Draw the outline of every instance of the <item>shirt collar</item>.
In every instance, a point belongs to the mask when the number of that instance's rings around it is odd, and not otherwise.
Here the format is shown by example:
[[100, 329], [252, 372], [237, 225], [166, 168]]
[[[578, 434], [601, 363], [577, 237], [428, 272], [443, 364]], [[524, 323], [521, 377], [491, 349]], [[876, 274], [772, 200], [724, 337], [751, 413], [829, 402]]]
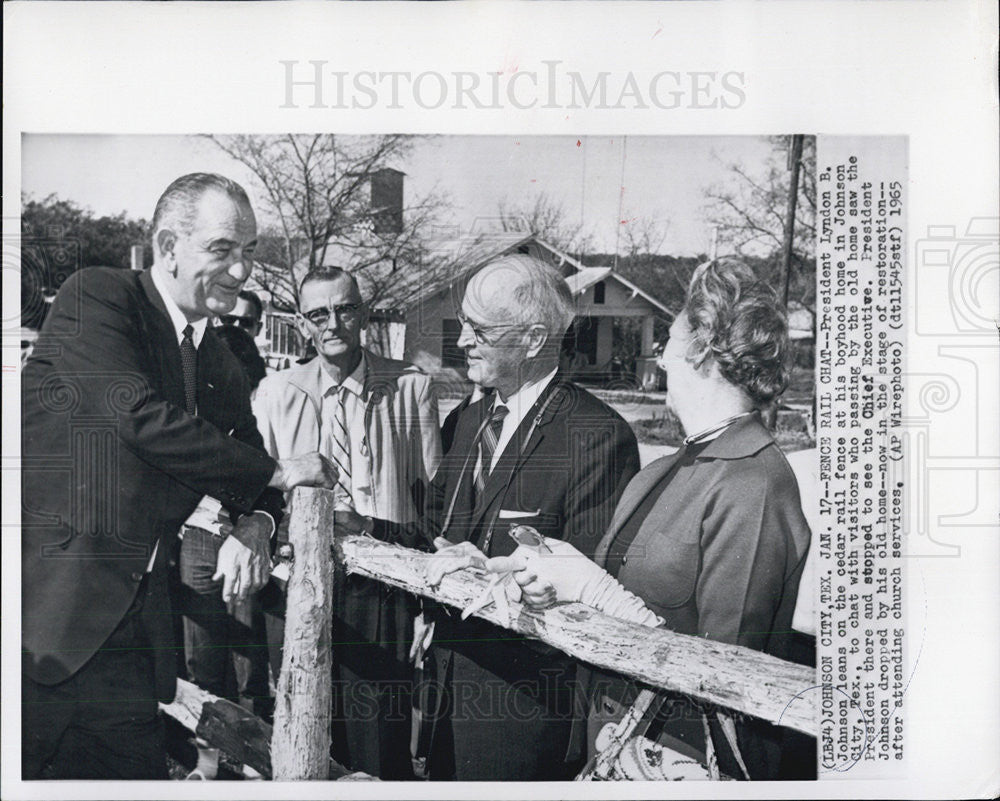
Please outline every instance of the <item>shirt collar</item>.
[[360, 397], [364, 396], [364, 383], [367, 370], [367, 358], [363, 349], [360, 360], [354, 371], [342, 380], [341, 384], [335, 383], [329, 373], [319, 363], [320, 373], [320, 383], [321, 395], [325, 396], [329, 393], [342, 387], [346, 390]]
[[775, 441], [763, 425], [758, 412], [737, 421], [715, 438], [707, 442], [697, 458], [737, 459], [749, 457]]
[[500, 406], [507, 406], [512, 417], [519, 422], [523, 419], [538, 400], [541, 395], [554, 378], [558, 368], [555, 368], [540, 380], [527, 384], [508, 398], [506, 402], [501, 401], [499, 394], [495, 394], [493, 408]]
[[186, 326], [191, 325], [193, 330], [192, 338], [195, 349], [199, 347], [208, 323], [207, 318], [202, 318], [190, 324], [170, 294], [165, 279], [155, 267], [150, 270], [151, 278], [164, 303], [178, 339], [178, 345], [183, 339], [183, 332]]

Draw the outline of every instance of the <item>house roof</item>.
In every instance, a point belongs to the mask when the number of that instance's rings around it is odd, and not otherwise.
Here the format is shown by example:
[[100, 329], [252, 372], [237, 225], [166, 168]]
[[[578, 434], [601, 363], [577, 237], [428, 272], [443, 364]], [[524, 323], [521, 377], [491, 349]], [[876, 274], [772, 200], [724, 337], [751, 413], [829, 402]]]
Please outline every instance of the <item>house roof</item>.
[[508, 231], [504, 232], [486, 232], [442, 239], [431, 244], [436, 264], [426, 270], [402, 273], [398, 281], [393, 283], [374, 304], [376, 310], [406, 309], [459, 283], [467, 276], [497, 257], [513, 252], [533, 252], [556, 265], [565, 276], [573, 295], [577, 297], [599, 281], [610, 279], [619, 282], [631, 292], [633, 297], [640, 296], [668, 318], [674, 315], [665, 305], [608, 267], [589, 267], [531, 233]]
[[491, 232], [440, 239], [430, 243], [433, 264], [422, 270], [402, 270], [398, 280], [389, 285], [374, 305], [376, 309], [408, 308], [459, 282], [463, 278], [497, 257], [529, 245], [534, 238], [530, 233], [518, 232]]
[[566, 279], [571, 291], [574, 296], [581, 294], [589, 288], [607, 277], [613, 270], [609, 267], [584, 267], [584, 268], [566, 277]]
[[584, 267], [574, 274], [569, 275], [566, 279], [574, 296], [579, 295], [595, 284], [603, 280], [613, 280], [623, 285], [632, 293], [632, 297], [640, 296], [662, 313], [668, 317], [673, 318], [675, 314], [662, 303], [619, 274], [614, 272], [612, 267]]

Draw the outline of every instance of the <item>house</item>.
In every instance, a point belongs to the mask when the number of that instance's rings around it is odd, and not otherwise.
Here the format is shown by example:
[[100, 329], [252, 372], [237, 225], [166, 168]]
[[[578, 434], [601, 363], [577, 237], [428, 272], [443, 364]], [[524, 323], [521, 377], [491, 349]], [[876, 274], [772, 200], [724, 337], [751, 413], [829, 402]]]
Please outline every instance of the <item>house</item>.
[[[530, 232], [490, 230], [442, 234], [408, 251], [382, 247], [403, 231], [404, 172], [383, 168], [369, 176], [371, 219], [342, 240], [330, 241], [323, 250], [322, 264], [350, 267], [359, 263], [369, 265], [356, 272], [364, 296], [370, 299], [371, 319], [364, 338], [366, 346], [392, 357], [410, 359], [434, 375], [449, 375], [464, 381], [465, 357], [457, 342], [461, 328], [456, 315], [468, 279], [484, 264], [510, 253], [528, 253], [555, 266], [566, 277], [577, 305], [577, 318], [563, 342], [568, 364], [571, 353], [574, 377], [597, 381], [622, 380], [647, 386], [655, 385], [654, 318], [672, 319], [672, 314], [663, 304], [608, 267], [589, 267]], [[293, 315], [266, 308], [263, 337], [270, 364], [279, 367], [305, 354]], [[630, 341], [628, 365], [616, 356], [616, 347], [626, 329]]]
[[[580, 356], [576, 360], [575, 376], [584, 380], [606, 381], [614, 379], [635, 380], [644, 385], [654, 382], [653, 330], [655, 317], [669, 319], [673, 316], [663, 304], [608, 267], [588, 267], [531, 232], [499, 231], [456, 236], [434, 243], [436, 268], [404, 272], [375, 303], [368, 338], [386, 343], [390, 354], [414, 361], [432, 373], [452, 370], [464, 375], [465, 363], [464, 351], [456, 345], [461, 328], [456, 314], [468, 279], [481, 267], [501, 256], [513, 253], [529, 254], [555, 266], [565, 276], [577, 305], [577, 317], [563, 343], [565, 348], [573, 347]], [[631, 320], [639, 331], [639, 352], [634, 373], [624, 376], [615, 359], [615, 321]]]
[[[458, 378], [464, 377], [465, 363], [464, 351], [456, 345], [461, 328], [456, 314], [468, 279], [481, 267], [500, 256], [512, 253], [526, 253], [552, 264], [565, 276], [577, 305], [578, 316], [563, 342], [566, 349], [572, 344], [579, 356], [575, 361], [574, 377], [600, 382], [615, 380], [651, 387], [655, 385], [654, 318], [671, 319], [673, 314], [663, 304], [609, 267], [588, 267], [530, 232], [496, 231], [446, 237], [434, 243], [432, 266], [399, 268], [372, 305], [371, 321], [365, 335], [365, 345], [382, 353], [415, 362], [432, 374], [451, 374]], [[268, 310], [264, 333], [275, 364], [301, 357], [303, 348], [291, 315]], [[615, 360], [616, 321], [630, 320], [639, 332], [639, 350], [634, 370], [625, 371]]]

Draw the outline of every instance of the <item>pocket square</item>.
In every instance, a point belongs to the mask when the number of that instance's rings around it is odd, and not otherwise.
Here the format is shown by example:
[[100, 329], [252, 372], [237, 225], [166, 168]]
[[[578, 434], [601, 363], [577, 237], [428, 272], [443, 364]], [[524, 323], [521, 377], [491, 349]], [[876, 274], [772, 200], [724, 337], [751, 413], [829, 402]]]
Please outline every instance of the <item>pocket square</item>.
[[532, 511], [506, 510], [501, 509], [497, 519], [504, 520], [524, 519], [527, 518], [536, 517], [542, 513], [540, 509]]

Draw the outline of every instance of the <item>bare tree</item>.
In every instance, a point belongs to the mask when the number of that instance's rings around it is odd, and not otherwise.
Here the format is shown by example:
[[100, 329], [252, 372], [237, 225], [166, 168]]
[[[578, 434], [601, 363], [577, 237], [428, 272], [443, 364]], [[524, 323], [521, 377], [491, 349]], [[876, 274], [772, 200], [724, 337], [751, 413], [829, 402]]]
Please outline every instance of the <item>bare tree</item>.
[[[788, 136], [772, 137], [773, 150], [770, 158], [762, 165], [751, 167], [735, 162], [728, 165], [733, 179], [723, 186], [717, 185], [708, 188], [705, 193], [712, 222], [719, 227], [720, 243], [739, 253], [749, 252], [759, 256], [782, 247], [784, 240], [784, 226], [789, 194]], [[815, 189], [815, 137], [804, 137], [798, 193], [799, 201], [796, 212], [794, 249], [799, 258], [812, 258], [815, 235], [816, 194]]]
[[638, 257], [649, 257], [659, 253], [666, 239], [669, 228], [669, 220], [663, 218], [645, 217], [635, 217], [622, 224], [624, 234], [625, 256], [634, 259]]
[[[790, 191], [789, 136], [771, 137], [773, 149], [765, 163], [751, 167], [741, 163], [728, 164], [732, 179], [723, 184], [711, 186], [705, 192], [707, 210], [711, 221], [717, 226], [720, 251], [755, 257], [779, 290], [784, 282], [781, 254], [784, 244], [786, 218]], [[816, 217], [815, 138], [807, 135], [803, 142], [792, 246], [791, 289], [789, 297], [814, 314], [815, 288], [815, 221]]]
[[209, 136], [218, 147], [253, 173], [263, 203], [262, 226], [255, 281], [270, 294], [276, 308], [290, 310], [296, 306], [298, 283], [307, 270], [325, 264], [335, 264], [358, 275], [369, 303], [377, 304], [394, 281], [396, 268], [405, 264], [410, 272], [426, 262], [426, 232], [431, 230], [444, 201], [438, 196], [425, 196], [408, 202], [395, 222], [386, 223], [387, 210], [372, 203], [371, 178], [392, 165], [401, 163], [412, 147], [413, 137], [402, 135], [347, 136], [288, 134], [282, 135]]
[[585, 230], [582, 222], [570, 222], [564, 207], [543, 192], [536, 195], [533, 201], [512, 204], [505, 198], [498, 203], [498, 216], [501, 230], [533, 233], [565, 253], [580, 256], [592, 249], [593, 234]]

